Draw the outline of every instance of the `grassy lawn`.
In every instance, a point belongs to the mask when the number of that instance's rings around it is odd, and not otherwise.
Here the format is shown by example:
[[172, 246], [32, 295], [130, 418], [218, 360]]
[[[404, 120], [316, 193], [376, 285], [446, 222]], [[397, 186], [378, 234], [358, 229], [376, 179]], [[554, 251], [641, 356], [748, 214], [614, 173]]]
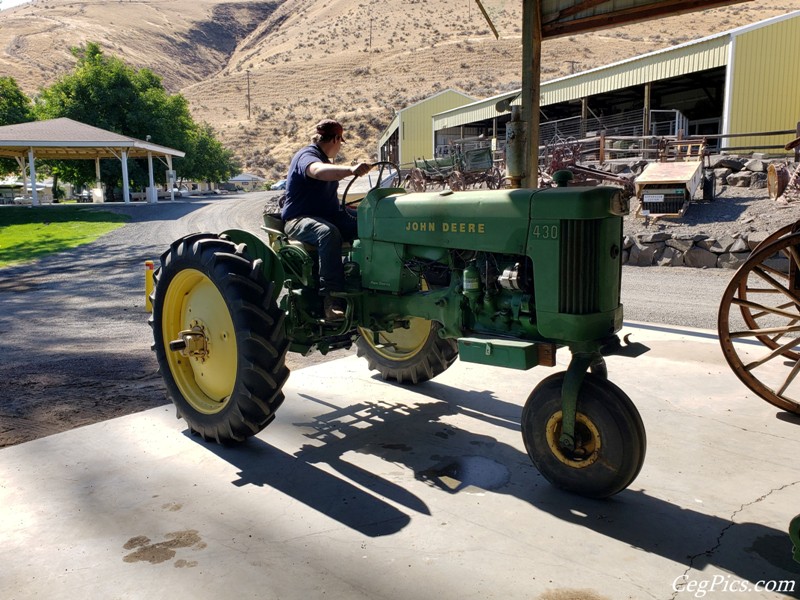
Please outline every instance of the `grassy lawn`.
[[32, 260], [48, 254], [73, 248], [93, 241], [102, 235], [122, 226], [128, 220], [128, 216], [74, 206], [59, 206], [57, 207], [3, 207], [0, 211], [0, 267]]

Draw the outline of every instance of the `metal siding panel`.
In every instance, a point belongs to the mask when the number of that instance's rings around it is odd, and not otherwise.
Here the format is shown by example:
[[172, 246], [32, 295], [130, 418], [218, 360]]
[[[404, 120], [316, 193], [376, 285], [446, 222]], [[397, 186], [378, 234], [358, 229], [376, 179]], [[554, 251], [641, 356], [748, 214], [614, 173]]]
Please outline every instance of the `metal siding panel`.
[[[438, 115], [433, 122], [433, 126], [436, 131], [447, 128], [472, 123], [479, 120], [490, 119], [498, 115], [495, 109], [496, 99], [491, 99], [465, 107], [463, 110], [454, 111], [446, 115]], [[442, 112], [449, 109], [443, 109]]]
[[727, 47], [729, 43], [729, 36], [720, 36], [698, 43], [658, 52], [598, 69], [573, 77], [542, 83], [542, 106], [568, 101], [600, 93], [605, 93], [624, 88], [722, 66], [727, 65]]
[[392, 120], [384, 131], [379, 138], [378, 143], [379, 148], [383, 146], [388, 140], [399, 125], [399, 115], [395, 115]]
[[[800, 55], [800, 16], [761, 28], [747, 31], [736, 38], [732, 94], [730, 133], [768, 131], [793, 129], [800, 118], [800, 87], [796, 75], [787, 65], [787, 60]], [[786, 138], [771, 137], [765, 138], [744, 138], [733, 140], [730, 145], [740, 146], [762, 144], [769, 145], [784, 144], [795, 137], [787, 134]]]
[[471, 98], [452, 90], [446, 90], [443, 92], [409, 107], [401, 111], [400, 152], [399, 159], [402, 167], [412, 165], [415, 158], [433, 158], [432, 115], [458, 107], [471, 102]]

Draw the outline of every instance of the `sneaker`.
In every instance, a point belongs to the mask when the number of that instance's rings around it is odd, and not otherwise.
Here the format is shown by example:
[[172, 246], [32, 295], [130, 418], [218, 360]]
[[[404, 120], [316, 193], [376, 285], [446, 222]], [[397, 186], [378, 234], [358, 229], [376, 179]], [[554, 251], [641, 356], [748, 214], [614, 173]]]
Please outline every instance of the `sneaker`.
[[324, 311], [326, 320], [342, 320], [345, 318], [346, 308], [346, 303], [343, 299], [326, 296], [324, 299]]

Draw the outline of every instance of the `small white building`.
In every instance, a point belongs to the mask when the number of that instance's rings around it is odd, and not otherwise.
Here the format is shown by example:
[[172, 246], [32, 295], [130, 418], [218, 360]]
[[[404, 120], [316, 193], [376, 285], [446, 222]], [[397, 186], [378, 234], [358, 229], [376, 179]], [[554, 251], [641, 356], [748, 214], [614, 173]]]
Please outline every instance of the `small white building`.
[[251, 191], [263, 185], [267, 180], [257, 175], [247, 173], [243, 173], [229, 179], [228, 183], [241, 188], [247, 191]]

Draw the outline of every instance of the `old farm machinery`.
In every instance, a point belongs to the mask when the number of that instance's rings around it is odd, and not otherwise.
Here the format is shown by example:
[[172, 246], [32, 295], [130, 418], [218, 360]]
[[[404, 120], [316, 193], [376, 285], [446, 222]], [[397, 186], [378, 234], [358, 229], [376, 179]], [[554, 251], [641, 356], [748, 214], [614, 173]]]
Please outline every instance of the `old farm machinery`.
[[[800, 219], [775, 231], [756, 246], [748, 259], [735, 273], [723, 295], [718, 316], [719, 339], [726, 359], [736, 375], [752, 391], [771, 404], [789, 412], [800, 414], [800, 350], [796, 349], [800, 342]], [[791, 175], [785, 165], [770, 165], [768, 172], [768, 184], [771, 198], [785, 202], [800, 199], [800, 163]], [[800, 147], [800, 136], [785, 146], [786, 151]]]
[[775, 231], [755, 248], [746, 262], [736, 271], [723, 295], [718, 316], [719, 339], [726, 359], [738, 378], [757, 395], [777, 407], [787, 411], [800, 414], [800, 353], [797, 347], [800, 342], [800, 222], [795, 222]]
[[460, 143], [452, 144], [449, 156], [432, 159], [418, 159], [414, 161], [415, 165], [406, 178], [407, 186], [414, 191], [420, 192], [432, 189], [443, 189], [448, 188], [454, 191], [461, 191], [472, 188], [484, 187], [490, 189], [499, 189], [503, 187], [504, 177], [501, 168], [494, 162], [492, 149], [488, 147], [483, 147], [464, 149]]
[[606, 497], [625, 489], [637, 476], [645, 458], [646, 437], [642, 420], [628, 396], [609, 380], [604, 356], [614, 353], [635, 355], [638, 348], [621, 344], [616, 334], [623, 324], [620, 304], [622, 221], [629, 205], [619, 189], [608, 187], [567, 187], [568, 172], [555, 188], [406, 193], [404, 189], [375, 187], [357, 206], [359, 237], [343, 255], [350, 291], [340, 295], [348, 302], [344, 320], [326, 321], [318, 288], [315, 249], [286, 238], [279, 218], [265, 215], [266, 240], [242, 230], [193, 234], [174, 241], [161, 258], [152, 295], [154, 348], [169, 395], [192, 432], [226, 445], [257, 434], [272, 421], [284, 398], [282, 389], [289, 375], [285, 362], [286, 352], [308, 353], [355, 345], [368, 367], [387, 379], [410, 385], [429, 380], [450, 367], [457, 360], [524, 370], [538, 365], [553, 367], [557, 348], [568, 349], [572, 357], [568, 368], [544, 379], [529, 395], [521, 417], [522, 440], [533, 463], [553, 485], [589, 497]]

